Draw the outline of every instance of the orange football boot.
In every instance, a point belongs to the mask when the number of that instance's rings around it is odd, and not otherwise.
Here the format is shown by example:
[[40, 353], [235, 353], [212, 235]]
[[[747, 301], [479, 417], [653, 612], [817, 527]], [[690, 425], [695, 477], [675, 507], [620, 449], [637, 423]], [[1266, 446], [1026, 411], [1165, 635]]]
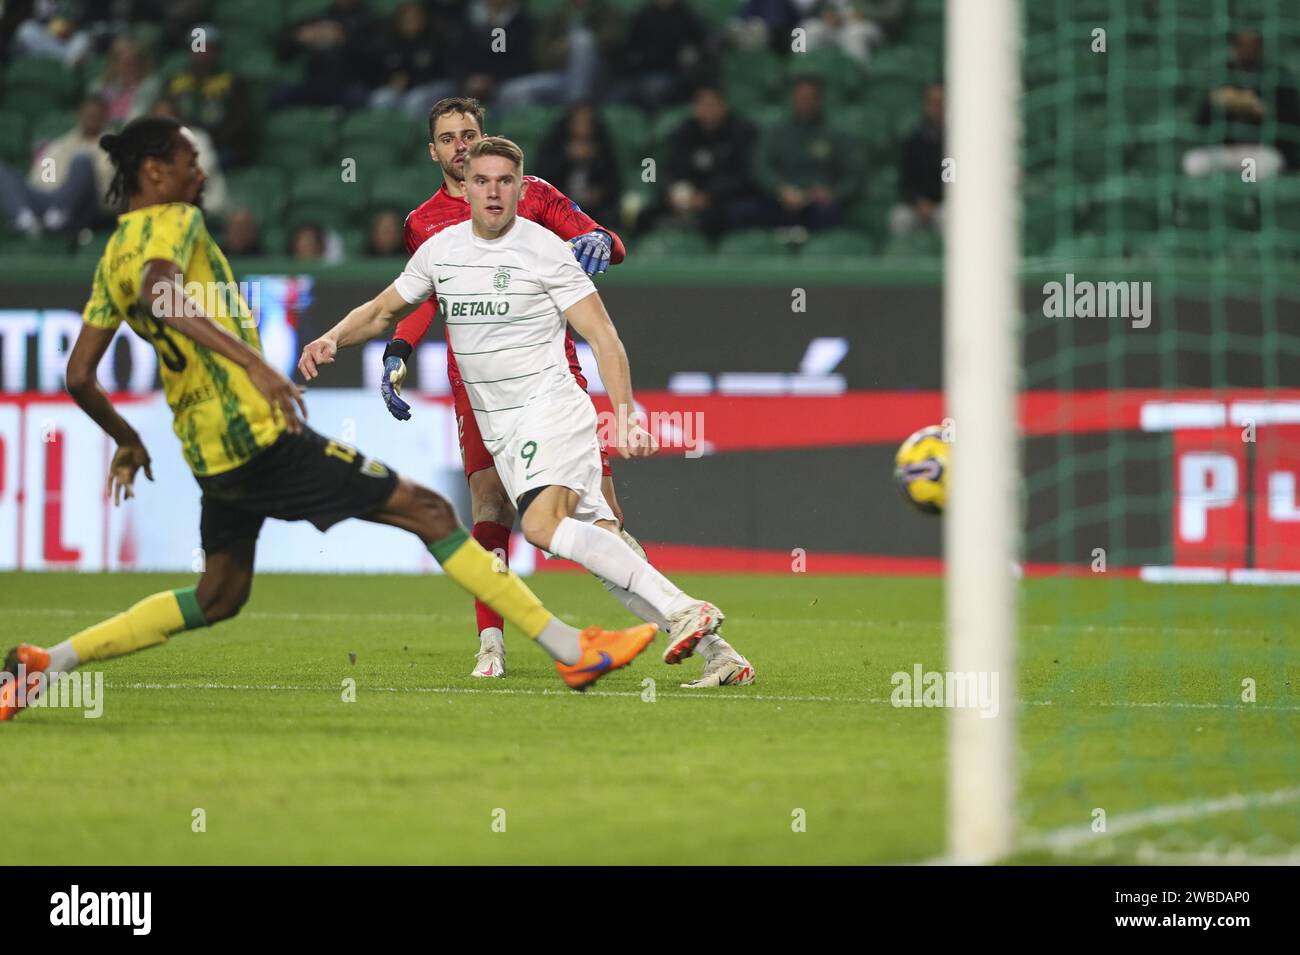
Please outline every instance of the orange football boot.
[[656, 624], [643, 624], [635, 627], [619, 631], [607, 631], [594, 626], [584, 629], [578, 637], [582, 656], [575, 665], [566, 665], [556, 661], [555, 665], [558, 672], [570, 688], [581, 692], [606, 674], [627, 665], [651, 643], [658, 629]]
[[[45, 671], [49, 665], [49, 654], [41, 648], [27, 644], [21, 644], [9, 651], [5, 658], [2, 672], [9, 675], [10, 679], [0, 682], [0, 721], [12, 720], [31, 700], [25, 696], [38, 686], [37, 675]], [[18, 696], [20, 664], [24, 669], [23, 678], [27, 683], [24, 700], [20, 702]]]

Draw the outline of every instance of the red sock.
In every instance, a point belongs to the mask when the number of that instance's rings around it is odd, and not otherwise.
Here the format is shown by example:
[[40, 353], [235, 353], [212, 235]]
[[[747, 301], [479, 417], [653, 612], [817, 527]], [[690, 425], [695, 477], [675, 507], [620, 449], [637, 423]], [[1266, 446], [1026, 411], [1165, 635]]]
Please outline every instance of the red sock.
[[[508, 548], [511, 529], [496, 522], [483, 521], [473, 524], [472, 536], [482, 547], [490, 552], [494, 552], [508, 565]], [[476, 600], [475, 607], [479, 633], [488, 628], [503, 629], [504, 623], [503, 617], [486, 604]]]

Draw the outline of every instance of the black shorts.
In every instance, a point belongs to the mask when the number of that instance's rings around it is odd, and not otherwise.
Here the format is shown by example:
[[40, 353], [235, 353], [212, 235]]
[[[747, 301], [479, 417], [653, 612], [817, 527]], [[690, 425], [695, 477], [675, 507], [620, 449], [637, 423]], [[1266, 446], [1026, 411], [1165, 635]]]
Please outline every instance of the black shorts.
[[256, 538], [266, 517], [289, 521], [308, 520], [323, 532], [342, 520], [372, 514], [388, 500], [397, 485], [397, 475], [383, 464], [342, 443], [324, 437], [304, 426], [300, 434], [283, 433], [277, 441], [245, 464], [221, 474], [196, 478], [203, 492], [200, 524], [202, 549], [208, 554], [220, 552], [240, 540]]

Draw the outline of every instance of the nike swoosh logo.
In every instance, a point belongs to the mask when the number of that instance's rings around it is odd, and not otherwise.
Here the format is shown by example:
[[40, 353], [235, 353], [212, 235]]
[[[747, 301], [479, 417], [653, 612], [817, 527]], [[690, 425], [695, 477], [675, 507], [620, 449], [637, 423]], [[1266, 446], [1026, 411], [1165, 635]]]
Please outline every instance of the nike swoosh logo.
[[538, 471], [531, 474], [525, 473], [525, 480], [530, 480], [537, 475], [549, 469], [542, 469]]
[[584, 673], [595, 672], [609, 668], [612, 664], [612, 659], [607, 652], [601, 650], [600, 654], [601, 658], [600, 662], [591, 666], [574, 671], [578, 673]]
[[440, 277], [436, 280], [440, 283], [443, 283], [448, 281], [455, 276]]

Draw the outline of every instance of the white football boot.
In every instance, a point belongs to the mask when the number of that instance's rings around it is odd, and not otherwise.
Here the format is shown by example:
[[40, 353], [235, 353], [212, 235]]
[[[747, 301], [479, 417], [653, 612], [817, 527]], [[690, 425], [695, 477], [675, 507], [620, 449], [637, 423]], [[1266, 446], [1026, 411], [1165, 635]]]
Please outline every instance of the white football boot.
[[669, 642], [663, 654], [663, 660], [669, 664], [677, 664], [693, 654], [696, 646], [703, 637], [716, 635], [722, 626], [725, 616], [717, 607], [706, 601], [697, 601], [685, 610], [670, 619]]
[[713, 688], [725, 686], [735, 686], [750, 685], [755, 682], [755, 670], [750, 662], [725, 643], [720, 641], [721, 646], [716, 648], [707, 660], [702, 676], [693, 681], [681, 684], [682, 688]]
[[476, 657], [476, 664], [471, 674], [473, 678], [502, 678], [506, 676], [505, 649], [503, 637], [500, 631], [492, 629], [483, 632], [480, 636], [480, 648]]

